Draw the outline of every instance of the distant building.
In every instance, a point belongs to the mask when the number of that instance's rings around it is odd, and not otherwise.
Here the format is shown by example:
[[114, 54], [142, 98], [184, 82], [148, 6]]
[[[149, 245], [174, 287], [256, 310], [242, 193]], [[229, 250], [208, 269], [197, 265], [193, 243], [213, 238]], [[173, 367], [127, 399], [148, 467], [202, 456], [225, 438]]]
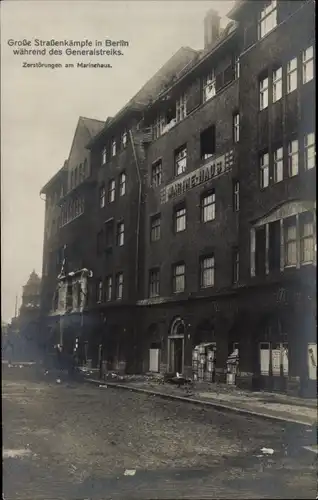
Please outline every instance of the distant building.
[[[73, 345], [78, 337], [85, 344], [86, 356], [95, 366], [103, 361], [109, 368], [130, 371], [177, 371], [199, 379], [235, 382], [238, 386], [305, 394], [316, 391], [317, 344], [316, 339], [316, 200], [315, 111], [314, 1], [256, 1], [240, 0], [228, 15], [231, 20], [222, 31], [217, 12], [209, 11], [204, 20], [204, 48], [201, 52], [182, 47], [118, 114], [101, 125], [89, 138], [76, 132], [74, 140], [89, 162], [89, 177], [72, 190], [70, 186], [70, 167], [66, 165], [42, 190], [46, 195], [46, 219], [43, 266], [42, 312], [47, 324], [57, 317], [57, 332]], [[83, 215], [64, 203], [85, 186], [87, 198]], [[49, 214], [60, 210], [65, 207], [55, 232], [48, 231]], [[75, 285], [85, 270], [85, 302], [76, 302], [83, 287]], [[55, 195], [67, 178], [66, 197]]]

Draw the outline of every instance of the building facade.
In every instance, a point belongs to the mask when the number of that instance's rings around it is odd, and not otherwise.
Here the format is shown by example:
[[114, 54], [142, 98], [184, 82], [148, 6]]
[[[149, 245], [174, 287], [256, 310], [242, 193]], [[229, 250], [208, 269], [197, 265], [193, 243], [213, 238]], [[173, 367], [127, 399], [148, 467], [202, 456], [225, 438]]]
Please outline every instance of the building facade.
[[[131, 371], [181, 372], [198, 380], [231, 381], [241, 386], [308, 394], [315, 390], [317, 361], [315, 280], [316, 258], [316, 227], [314, 87], [315, 83], [314, 1], [273, 1], [255, 2], [240, 0], [228, 15], [229, 23], [221, 30], [218, 14], [209, 10], [204, 21], [204, 48], [201, 52], [183, 48], [157, 73], [123, 109], [82, 146], [88, 153], [92, 179], [86, 226], [80, 217], [77, 233], [87, 246], [86, 250], [75, 244], [83, 260], [67, 272], [86, 269], [91, 272], [86, 285], [88, 294], [81, 316], [81, 328], [88, 346], [88, 356], [95, 365], [104, 361], [107, 368]], [[60, 229], [55, 248], [65, 245], [69, 252], [64, 262], [72, 262], [70, 227]]]

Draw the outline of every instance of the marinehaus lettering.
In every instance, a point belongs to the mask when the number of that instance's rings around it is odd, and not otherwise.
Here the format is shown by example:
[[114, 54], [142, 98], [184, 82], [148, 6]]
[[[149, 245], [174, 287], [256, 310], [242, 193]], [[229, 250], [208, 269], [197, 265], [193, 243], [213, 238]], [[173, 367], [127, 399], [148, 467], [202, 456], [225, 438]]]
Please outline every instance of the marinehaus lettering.
[[179, 180], [165, 187], [162, 191], [161, 202], [164, 203], [176, 197], [181, 195], [187, 191], [212, 179], [223, 174], [231, 169], [232, 165], [232, 151], [215, 159], [211, 162], [203, 166]]

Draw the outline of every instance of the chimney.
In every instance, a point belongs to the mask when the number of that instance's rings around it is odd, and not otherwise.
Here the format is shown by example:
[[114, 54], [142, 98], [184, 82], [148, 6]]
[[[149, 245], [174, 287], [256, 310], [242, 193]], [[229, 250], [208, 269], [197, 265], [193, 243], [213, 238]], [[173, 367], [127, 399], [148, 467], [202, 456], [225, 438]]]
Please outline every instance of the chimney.
[[204, 19], [204, 48], [210, 47], [215, 41], [218, 37], [220, 33], [220, 17], [217, 12], [212, 9], [207, 12], [207, 13]]

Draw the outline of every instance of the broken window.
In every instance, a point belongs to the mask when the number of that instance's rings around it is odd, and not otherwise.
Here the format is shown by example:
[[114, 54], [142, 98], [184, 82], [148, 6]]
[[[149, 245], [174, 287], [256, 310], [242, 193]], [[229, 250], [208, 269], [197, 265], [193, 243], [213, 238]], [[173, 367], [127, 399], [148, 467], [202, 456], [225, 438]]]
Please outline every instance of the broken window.
[[156, 187], [160, 185], [162, 181], [162, 162], [163, 161], [159, 160], [157, 162], [152, 165], [151, 176], [151, 185], [154, 187]]
[[203, 102], [207, 101], [216, 95], [216, 79], [214, 70], [213, 70], [203, 78], [202, 84], [203, 98]]
[[177, 176], [182, 174], [186, 171], [187, 161], [187, 148], [185, 145], [175, 151], [175, 175]]
[[255, 234], [255, 272], [256, 276], [261, 276], [265, 274], [265, 267], [266, 245], [266, 233], [265, 226], [256, 229]]
[[213, 125], [202, 131], [200, 135], [201, 158], [202, 159], [206, 159], [212, 156], [215, 152], [215, 145], [216, 147], [215, 140], [215, 125]]
[[280, 268], [280, 249], [281, 243], [280, 224], [280, 220], [273, 222], [269, 224], [269, 268], [270, 271], [279, 270]]
[[[187, 104], [187, 96], [185, 92], [184, 94], [182, 94], [176, 102], [176, 115], [175, 117], [177, 122], [178, 122], [184, 119], [187, 115], [186, 102]], [[167, 116], [167, 122], [169, 123], [170, 119], [169, 121]]]

